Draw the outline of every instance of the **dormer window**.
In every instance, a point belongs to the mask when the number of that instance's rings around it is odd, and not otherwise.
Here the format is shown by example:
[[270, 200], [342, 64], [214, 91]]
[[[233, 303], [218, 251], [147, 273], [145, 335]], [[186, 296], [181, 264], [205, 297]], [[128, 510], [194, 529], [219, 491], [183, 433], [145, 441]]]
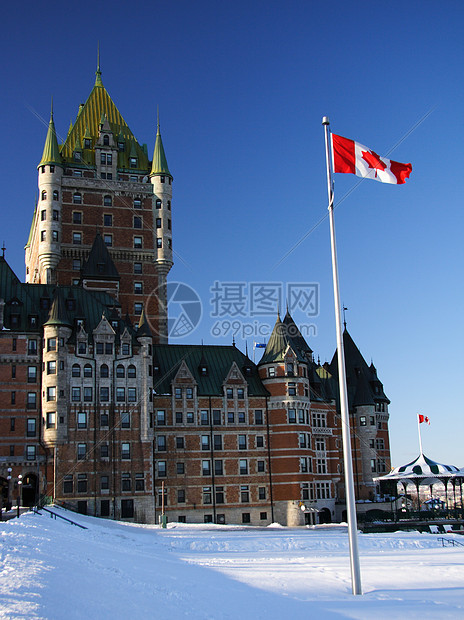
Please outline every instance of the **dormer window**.
[[91, 147], [91, 139], [89, 138], [85, 138], [84, 141], [84, 148], [86, 149], [90, 149]]
[[81, 151], [75, 151], [74, 154], [74, 161], [79, 162], [82, 160], [82, 155]]
[[109, 146], [109, 136], [105, 134], [103, 138], [103, 145], [105, 146]]
[[124, 152], [125, 150], [125, 142], [121, 141], [119, 141], [118, 144], [118, 149], [120, 152]]
[[137, 158], [135, 157], [130, 157], [129, 161], [130, 165], [130, 168], [137, 168]]
[[201, 366], [200, 367], [200, 375], [203, 376], [207, 376], [208, 374], [208, 370], [207, 366], [203, 366], [205, 365]]

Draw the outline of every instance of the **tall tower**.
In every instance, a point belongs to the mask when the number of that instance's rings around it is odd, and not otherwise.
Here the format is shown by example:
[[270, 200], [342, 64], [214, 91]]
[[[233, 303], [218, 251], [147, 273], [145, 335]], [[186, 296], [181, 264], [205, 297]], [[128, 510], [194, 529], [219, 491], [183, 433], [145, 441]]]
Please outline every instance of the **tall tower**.
[[173, 265], [172, 254], [172, 221], [171, 217], [172, 187], [172, 176], [169, 170], [161, 137], [159, 121], [158, 117], [157, 130], [150, 179], [153, 189], [153, 218], [155, 223], [154, 234], [154, 242], [156, 250], [155, 264], [158, 277], [158, 286], [160, 343], [167, 343], [167, 275]]
[[34, 215], [35, 220], [26, 249], [26, 282], [52, 284], [56, 282], [56, 269], [61, 257], [61, 237], [62, 203], [61, 183], [63, 174], [63, 166], [58, 144], [53, 117], [53, 103], [50, 118], [43, 154], [38, 167], [38, 203]]
[[155, 342], [167, 342], [166, 277], [172, 265], [172, 233], [171, 220], [172, 176], [168, 168], [158, 124], [153, 161], [149, 160], [147, 146], [138, 142], [103, 85], [99, 63], [94, 85], [86, 102], [79, 105], [78, 114], [63, 143], [58, 145], [52, 113], [43, 155], [39, 165], [39, 197], [26, 247], [26, 282], [90, 287], [94, 290], [108, 291], [107, 278], [102, 278], [99, 286], [98, 269], [105, 271], [105, 260], [94, 260], [91, 282], [82, 268], [88, 268], [88, 259], [98, 233], [106, 247], [117, 275], [114, 294], [124, 314], [128, 314], [133, 324], [138, 324], [143, 308]]

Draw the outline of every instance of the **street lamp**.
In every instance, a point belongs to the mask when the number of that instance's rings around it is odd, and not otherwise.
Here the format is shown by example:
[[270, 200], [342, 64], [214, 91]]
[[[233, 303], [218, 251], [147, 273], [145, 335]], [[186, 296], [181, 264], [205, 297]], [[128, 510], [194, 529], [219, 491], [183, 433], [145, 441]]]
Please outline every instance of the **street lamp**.
[[19, 473], [17, 482], [18, 486], [17, 508], [17, 516], [19, 519], [20, 513], [20, 509], [22, 497], [22, 475], [20, 474]]
[[7, 513], [11, 508], [11, 481], [12, 477], [11, 475], [12, 471], [12, 467], [8, 467], [7, 472], [8, 470], [7, 482], [8, 480], [8, 494], [6, 508]]

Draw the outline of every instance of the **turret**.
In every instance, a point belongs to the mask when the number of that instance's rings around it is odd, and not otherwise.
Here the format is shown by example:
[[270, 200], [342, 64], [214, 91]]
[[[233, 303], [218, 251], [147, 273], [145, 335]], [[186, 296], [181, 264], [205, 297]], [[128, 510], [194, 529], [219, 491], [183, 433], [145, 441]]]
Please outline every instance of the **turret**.
[[39, 192], [37, 210], [37, 222], [39, 270], [38, 279], [35, 274], [28, 274], [27, 282], [38, 281], [44, 283], [51, 284], [56, 282], [55, 270], [61, 257], [61, 228], [62, 206], [61, 183], [63, 172], [63, 166], [57, 139], [53, 116], [53, 104], [42, 158], [38, 166], [38, 184]]
[[167, 342], [167, 302], [166, 281], [167, 275], [173, 264], [172, 253], [172, 218], [171, 206], [172, 196], [172, 176], [169, 170], [160, 132], [159, 120], [158, 118], [157, 130], [150, 180], [153, 187], [153, 195], [154, 240], [156, 255], [155, 263], [158, 273], [159, 323], [160, 343]]

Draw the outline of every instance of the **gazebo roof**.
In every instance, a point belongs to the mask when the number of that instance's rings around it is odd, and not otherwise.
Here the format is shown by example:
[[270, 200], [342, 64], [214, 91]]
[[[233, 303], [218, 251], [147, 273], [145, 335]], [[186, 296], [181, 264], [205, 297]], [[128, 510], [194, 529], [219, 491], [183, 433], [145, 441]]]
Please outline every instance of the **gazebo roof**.
[[397, 481], [406, 480], [418, 481], [433, 478], [439, 479], [448, 478], [452, 478], [464, 475], [464, 471], [453, 465], [447, 465], [436, 462], [421, 453], [415, 460], [405, 465], [393, 469], [389, 474], [379, 477], [373, 479], [378, 482], [393, 480]]

